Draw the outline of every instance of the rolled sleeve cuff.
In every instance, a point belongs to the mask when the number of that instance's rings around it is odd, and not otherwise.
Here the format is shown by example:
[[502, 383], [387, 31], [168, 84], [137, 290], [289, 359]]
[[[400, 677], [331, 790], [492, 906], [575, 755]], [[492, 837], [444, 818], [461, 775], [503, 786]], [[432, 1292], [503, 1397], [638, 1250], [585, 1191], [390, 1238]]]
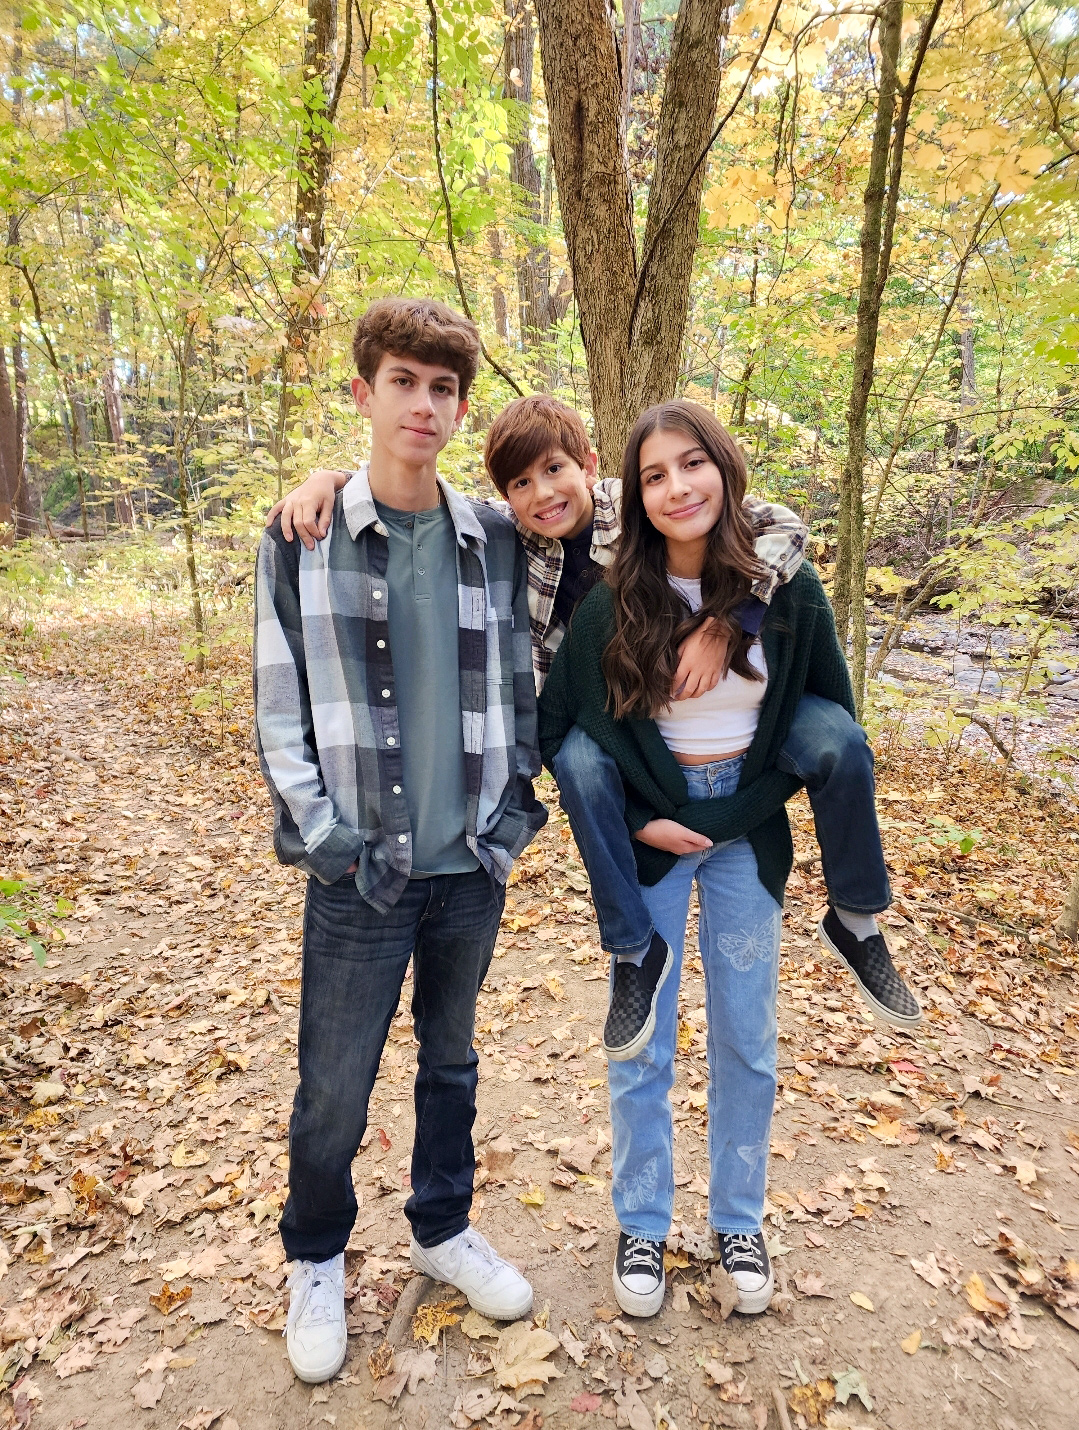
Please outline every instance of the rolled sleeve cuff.
[[307, 851], [306, 862], [312, 874], [324, 884], [334, 883], [343, 877], [353, 862], [357, 860], [364, 844], [360, 835], [339, 823], [334, 825], [327, 837], [314, 848]]

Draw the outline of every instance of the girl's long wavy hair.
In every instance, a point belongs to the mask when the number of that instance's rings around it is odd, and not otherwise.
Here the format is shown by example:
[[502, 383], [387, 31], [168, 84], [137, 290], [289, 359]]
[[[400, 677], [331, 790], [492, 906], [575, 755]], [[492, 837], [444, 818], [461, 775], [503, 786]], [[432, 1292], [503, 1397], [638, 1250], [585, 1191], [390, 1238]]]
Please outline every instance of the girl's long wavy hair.
[[[747, 658], [754, 638], [744, 634], [733, 613], [765, 570], [754, 554], [754, 533], [743, 508], [747, 479], [745, 463], [736, 442], [708, 410], [688, 400], [675, 400], [651, 407], [641, 414], [629, 438], [622, 464], [621, 538], [617, 555], [606, 577], [614, 593], [615, 632], [602, 657], [613, 716], [653, 717], [669, 705], [680, 643], [710, 617], [730, 635], [724, 669], [751, 679], [762, 679]], [[655, 431], [681, 431], [716, 464], [724, 480], [723, 510], [709, 537], [701, 577], [702, 608], [694, 616], [668, 580], [665, 537], [650, 523], [642, 498], [640, 452], [644, 441]]]

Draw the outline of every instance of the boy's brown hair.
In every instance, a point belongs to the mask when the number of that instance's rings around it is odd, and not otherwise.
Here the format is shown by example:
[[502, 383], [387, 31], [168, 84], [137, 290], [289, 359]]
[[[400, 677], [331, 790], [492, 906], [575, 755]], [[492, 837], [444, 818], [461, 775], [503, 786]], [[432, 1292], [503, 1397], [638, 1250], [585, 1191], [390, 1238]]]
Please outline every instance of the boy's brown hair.
[[354, 360], [360, 376], [372, 385], [383, 356], [387, 354], [412, 358], [427, 364], [443, 364], [458, 375], [460, 400], [465, 398], [477, 372], [480, 353], [480, 337], [475, 324], [443, 303], [427, 298], [410, 299], [395, 297], [378, 300], [370, 305], [356, 323], [352, 346]]
[[486, 468], [495, 486], [505, 496], [510, 482], [538, 459], [559, 448], [580, 465], [584, 465], [592, 448], [585, 424], [577, 411], [549, 396], [533, 395], [512, 400], [496, 417], [488, 430], [484, 454]]

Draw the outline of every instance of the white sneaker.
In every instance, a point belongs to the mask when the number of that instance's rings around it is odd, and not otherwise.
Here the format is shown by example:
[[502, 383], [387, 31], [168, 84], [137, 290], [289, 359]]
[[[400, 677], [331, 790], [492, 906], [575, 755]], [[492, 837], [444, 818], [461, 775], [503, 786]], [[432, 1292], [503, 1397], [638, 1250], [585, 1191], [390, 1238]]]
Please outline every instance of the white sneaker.
[[412, 1237], [410, 1252], [413, 1267], [437, 1280], [454, 1286], [465, 1294], [472, 1308], [481, 1314], [497, 1320], [517, 1320], [530, 1312], [533, 1302], [533, 1291], [528, 1281], [497, 1253], [479, 1232], [471, 1227], [435, 1247], [423, 1248]]
[[290, 1303], [285, 1333], [289, 1360], [297, 1377], [307, 1383], [316, 1384], [330, 1379], [342, 1366], [348, 1348], [344, 1304], [344, 1258], [342, 1253], [325, 1262], [298, 1261], [289, 1278]]

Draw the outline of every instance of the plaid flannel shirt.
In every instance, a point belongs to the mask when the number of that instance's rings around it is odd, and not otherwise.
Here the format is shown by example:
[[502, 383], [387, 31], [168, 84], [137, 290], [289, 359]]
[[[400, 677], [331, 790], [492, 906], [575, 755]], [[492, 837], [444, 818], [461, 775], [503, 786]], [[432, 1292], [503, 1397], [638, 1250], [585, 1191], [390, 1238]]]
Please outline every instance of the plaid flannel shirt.
[[[411, 873], [412, 835], [403, 787], [399, 720], [389, 639], [387, 586], [388, 538], [374, 506], [365, 465], [337, 495], [331, 529], [310, 553], [299, 541], [285, 542], [278, 520], [262, 539], [257, 556], [254, 657], [256, 741], [262, 771], [274, 801], [276, 856], [327, 883], [337, 881], [357, 859], [356, 885], [373, 908], [385, 913], [400, 897]], [[515, 859], [546, 821], [546, 810], [535, 798], [531, 782], [540, 770], [525, 561], [510, 522], [489, 507], [466, 499], [439, 481], [457, 538], [459, 690], [445, 692], [447, 717], [462, 720], [467, 795], [465, 835], [468, 846], [492, 876], [505, 883]]]
[[[541, 689], [565, 632], [565, 626], [554, 612], [554, 601], [563, 570], [562, 541], [534, 533], [523, 526], [506, 503], [504, 508], [512, 519], [526, 553], [528, 565], [528, 603], [537, 689]], [[802, 564], [808, 531], [803, 522], [789, 508], [746, 496], [743, 507], [753, 523], [756, 534], [755, 554], [766, 568], [766, 574], [752, 586], [752, 594], [767, 605], [778, 588], [790, 580]], [[613, 563], [620, 532], [621, 479], [608, 477], [596, 483], [592, 491], [594, 510], [591, 559], [606, 568]]]

